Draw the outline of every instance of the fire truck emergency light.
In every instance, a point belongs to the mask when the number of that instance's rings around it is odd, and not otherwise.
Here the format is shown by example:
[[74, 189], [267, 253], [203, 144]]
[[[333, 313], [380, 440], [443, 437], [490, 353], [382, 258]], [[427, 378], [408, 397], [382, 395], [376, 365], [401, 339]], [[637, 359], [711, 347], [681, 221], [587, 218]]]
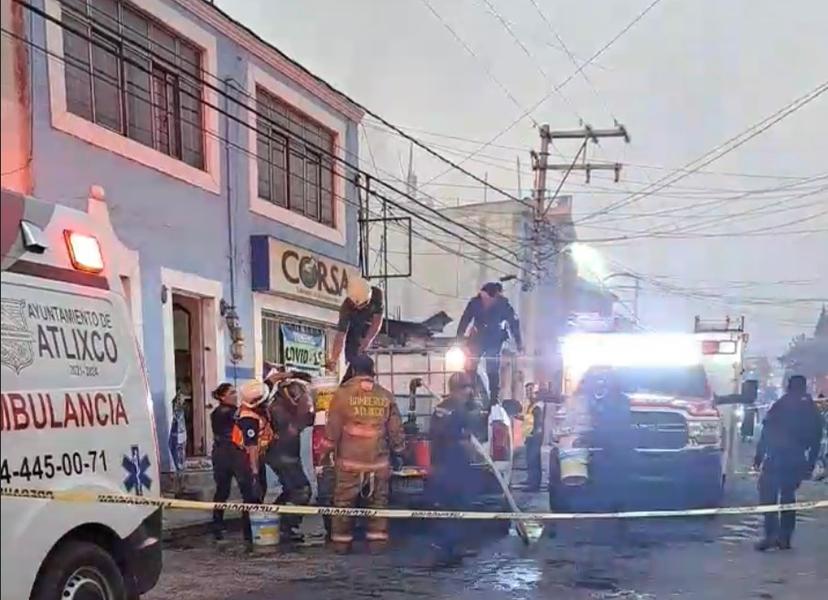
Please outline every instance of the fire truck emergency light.
[[563, 344], [563, 355], [565, 363], [582, 372], [593, 366], [616, 367], [657, 366], [686, 366], [699, 364], [701, 360], [701, 349], [697, 340], [692, 336], [684, 334], [573, 334], [565, 338]]
[[100, 273], [104, 268], [101, 250], [98, 240], [94, 237], [67, 230], [63, 232], [68, 248], [71, 262], [74, 268], [81, 271], [92, 273]]
[[725, 354], [737, 354], [737, 342], [730, 340], [704, 340], [702, 343], [702, 352], [704, 355]]

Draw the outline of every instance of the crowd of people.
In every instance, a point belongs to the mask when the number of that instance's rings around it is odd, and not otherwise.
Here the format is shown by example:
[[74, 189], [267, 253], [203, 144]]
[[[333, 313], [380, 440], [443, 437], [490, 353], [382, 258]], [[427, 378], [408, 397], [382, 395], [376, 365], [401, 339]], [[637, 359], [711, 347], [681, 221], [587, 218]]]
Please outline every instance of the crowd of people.
[[[382, 325], [383, 301], [381, 290], [355, 278], [341, 307], [337, 334], [326, 365], [332, 369], [344, 349], [347, 370], [328, 407], [321, 464], [333, 465], [332, 491], [323, 497], [321, 488], [316, 501], [342, 508], [358, 506], [382, 509], [388, 505], [392, 469], [401, 467], [405, 440], [402, 419], [393, 394], [377, 382], [373, 360], [365, 354]], [[277, 475], [282, 490], [275, 503], [305, 505], [311, 501], [312, 489], [302, 464], [300, 436], [315, 421], [309, 374], [271, 369], [262, 381], [249, 381], [237, 389], [225, 382], [212, 393], [218, 405], [211, 414], [216, 502], [226, 502], [234, 479], [245, 503], [262, 503], [267, 490], [267, 466]], [[520, 325], [499, 283], [489, 283], [469, 302], [458, 326], [458, 336], [465, 338], [471, 355], [465, 371], [453, 374], [448, 383], [448, 395], [435, 408], [430, 425], [431, 469], [426, 490], [434, 505], [446, 510], [466, 509], [474, 491], [473, 450], [469, 441], [486, 407], [481, 404], [475, 376], [479, 360], [485, 360], [489, 379], [490, 402], [498, 402], [499, 353], [510, 335], [521, 349]], [[792, 503], [801, 482], [812, 475], [822, 452], [824, 420], [800, 375], [790, 376], [786, 392], [766, 413], [753, 464], [759, 473], [759, 497], [761, 504]], [[526, 437], [527, 490], [538, 491], [542, 478], [543, 409], [531, 384], [526, 385], [527, 407], [521, 417]], [[612, 411], [600, 410], [594, 415], [595, 429], [606, 437], [598, 446], [612, 448], [616, 459], [625, 452], [623, 429], [629, 429], [629, 402], [611, 402]], [[765, 536], [756, 544], [759, 550], [790, 548], [796, 519], [793, 511], [765, 514]], [[435, 546], [449, 557], [462, 555], [463, 523], [448, 522], [440, 526]], [[329, 520], [328, 539], [336, 551], [347, 552], [353, 541], [353, 523], [350, 517], [336, 516]], [[388, 520], [374, 517], [367, 520], [365, 537], [370, 549], [381, 549], [388, 541]], [[299, 516], [282, 516], [280, 538], [288, 542], [302, 541]], [[213, 516], [215, 537], [223, 538], [224, 514], [217, 509]], [[245, 512], [243, 527], [246, 543], [252, 543], [249, 515]], [[624, 468], [617, 469], [618, 485], [623, 486]], [[598, 378], [600, 384], [611, 387], [611, 377]]]
[[[349, 282], [347, 297], [341, 305], [336, 336], [325, 366], [333, 370], [343, 350], [347, 369], [327, 411], [321, 463], [333, 465], [333, 490], [328, 494], [319, 494], [317, 500], [338, 507], [363, 506], [381, 508], [388, 505], [391, 469], [400, 467], [405, 441], [401, 416], [393, 395], [376, 382], [374, 362], [365, 354], [381, 327], [384, 306], [381, 290], [356, 277]], [[264, 503], [267, 487], [267, 466], [276, 474], [282, 490], [275, 503], [305, 505], [311, 501], [312, 489], [301, 460], [301, 432], [313, 424], [314, 413], [309, 374], [270, 368], [263, 380], [252, 380], [237, 388], [224, 382], [212, 392], [217, 405], [211, 414], [215, 502], [227, 502], [234, 479], [245, 503]], [[467, 348], [472, 349], [466, 371], [453, 375], [448, 382], [449, 393], [435, 409], [431, 423], [432, 469], [427, 492], [435, 504], [447, 509], [464, 507], [472, 488], [470, 435], [479, 424], [482, 405], [477, 400], [476, 379], [470, 375], [482, 358], [490, 375], [490, 402], [497, 402], [500, 351], [509, 334], [521, 345], [518, 321], [499, 283], [486, 284], [469, 303], [460, 322], [459, 335], [468, 333]], [[527, 413], [532, 472], [530, 487], [540, 488], [541, 415], [537, 401]], [[329, 520], [328, 539], [336, 550], [346, 552], [353, 540], [351, 518], [337, 516]], [[368, 519], [365, 536], [371, 549], [381, 548], [388, 540], [388, 520]], [[457, 551], [462, 529], [457, 523], [443, 528], [436, 545], [450, 555]], [[302, 542], [299, 516], [283, 516], [280, 521], [280, 539], [287, 542]], [[212, 518], [215, 539], [224, 539], [224, 511], [216, 509]], [[243, 513], [244, 540], [252, 545], [249, 513]]]

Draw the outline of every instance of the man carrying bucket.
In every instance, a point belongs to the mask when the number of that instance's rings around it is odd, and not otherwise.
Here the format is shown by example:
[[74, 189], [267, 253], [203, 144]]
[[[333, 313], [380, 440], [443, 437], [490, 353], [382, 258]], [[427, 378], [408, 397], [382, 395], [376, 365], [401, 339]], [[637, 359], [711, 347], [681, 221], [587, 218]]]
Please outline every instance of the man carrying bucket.
[[[311, 377], [305, 373], [293, 372], [274, 380], [273, 398], [268, 408], [269, 421], [274, 430], [274, 438], [264, 457], [264, 461], [278, 477], [282, 487], [282, 492], [276, 500], [276, 504], [307, 505], [310, 501], [312, 490], [302, 465], [300, 447], [300, 436], [302, 431], [313, 423], [314, 416], [308, 389]], [[305, 538], [298, 530], [301, 523], [301, 516], [287, 515], [280, 520], [280, 542], [301, 542]], [[266, 489], [266, 478], [262, 477], [262, 489]]]

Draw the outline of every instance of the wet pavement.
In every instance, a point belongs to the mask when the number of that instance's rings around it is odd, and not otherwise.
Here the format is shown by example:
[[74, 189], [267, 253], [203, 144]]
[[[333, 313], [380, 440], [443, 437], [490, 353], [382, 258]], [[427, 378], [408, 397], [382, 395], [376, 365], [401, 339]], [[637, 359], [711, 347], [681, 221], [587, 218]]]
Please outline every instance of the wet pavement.
[[[545, 535], [527, 548], [514, 535], [482, 538], [476, 542], [477, 556], [467, 558], [459, 565], [435, 568], [425, 524], [409, 524], [408, 531], [397, 535], [393, 547], [382, 555], [370, 555], [359, 547], [352, 555], [338, 556], [313, 538], [302, 547], [249, 556], [243, 554], [238, 536], [218, 548], [205, 536], [183, 539], [166, 550], [164, 571], [158, 586], [145, 599], [150, 600], [265, 600], [287, 598], [299, 600], [343, 600], [355, 598], [410, 599], [426, 598], [447, 599], [534, 599], [549, 598], [601, 600], [618, 599], [658, 600], [663, 599], [735, 600], [748, 599], [824, 599], [828, 584], [828, 509], [800, 515], [793, 551], [758, 553], [751, 547], [761, 531], [761, 517], [752, 515], [714, 518], [683, 518], [631, 521], [621, 529], [616, 522], [593, 521], [560, 525], [555, 539]], [[755, 477], [742, 473], [729, 486], [725, 505], [756, 504]], [[828, 482], [805, 482], [799, 495], [802, 500], [828, 498]], [[519, 501], [526, 510], [547, 510], [544, 494], [518, 495]]]

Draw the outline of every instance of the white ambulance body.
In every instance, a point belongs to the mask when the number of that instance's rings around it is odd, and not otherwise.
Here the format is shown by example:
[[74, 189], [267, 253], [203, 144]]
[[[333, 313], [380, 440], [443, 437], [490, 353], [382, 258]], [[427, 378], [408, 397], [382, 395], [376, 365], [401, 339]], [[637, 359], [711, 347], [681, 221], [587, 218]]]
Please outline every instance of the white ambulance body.
[[2, 600], [77, 598], [116, 600], [136, 597], [156, 584], [161, 568], [161, 510], [150, 507], [89, 503], [72, 503], [27, 497], [20, 494], [72, 490], [155, 496], [160, 494], [158, 458], [150, 396], [138, 346], [114, 257], [112, 232], [86, 213], [2, 191], [2, 366], [2, 463], [0, 478], [5, 494], [2, 500], [2, 574], [0, 581]]
[[[694, 334], [701, 346], [701, 363], [704, 368], [709, 385], [713, 394], [719, 397], [735, 396], [740, 394], [742, 387], [744, 357], [748, 337], [744, 330], [744, 319], [715, 321], [704, 321], [697, 317], [694, 326]], [[722, 425], [723, 471], [726, 478], [732, 477], [739, 462], [739, 435], [740, 413], [744, 411], [741, 404], [721, 404], [717, 407]]]

